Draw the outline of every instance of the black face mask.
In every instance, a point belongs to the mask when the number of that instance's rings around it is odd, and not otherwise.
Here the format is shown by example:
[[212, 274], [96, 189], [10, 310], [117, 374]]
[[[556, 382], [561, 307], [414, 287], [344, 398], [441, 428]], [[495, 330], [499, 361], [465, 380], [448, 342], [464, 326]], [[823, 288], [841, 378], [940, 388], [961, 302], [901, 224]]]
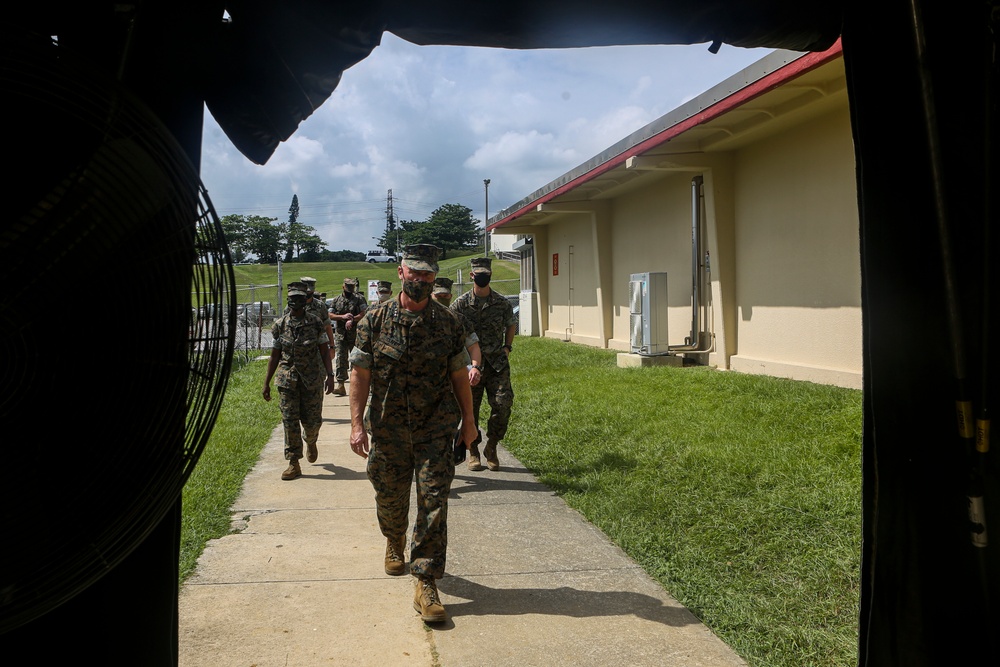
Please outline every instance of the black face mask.
[[488, 286], [491, 280], [491, 274], [481, 272], [474, 274], [473, 278], [475, 283], [479, 287], [484, 287]]

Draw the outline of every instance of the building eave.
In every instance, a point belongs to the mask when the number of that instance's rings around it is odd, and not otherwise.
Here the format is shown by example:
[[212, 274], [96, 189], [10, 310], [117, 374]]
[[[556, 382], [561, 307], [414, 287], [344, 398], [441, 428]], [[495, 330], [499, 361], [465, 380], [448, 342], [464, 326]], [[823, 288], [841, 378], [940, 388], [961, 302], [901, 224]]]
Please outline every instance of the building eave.
[[616, 143], [592, 158], [494, 216], [487, 226], [491, 232], [536, 211], [540, 205], [547, 203], [615, 169], [625, 166], [626, 161], [663, 145], [696, 127], [706, 124], [795, 79], [842, 56], [842, 46], [840, 39], [827, 51], [803, 54], [789, 51], [776, 51]]

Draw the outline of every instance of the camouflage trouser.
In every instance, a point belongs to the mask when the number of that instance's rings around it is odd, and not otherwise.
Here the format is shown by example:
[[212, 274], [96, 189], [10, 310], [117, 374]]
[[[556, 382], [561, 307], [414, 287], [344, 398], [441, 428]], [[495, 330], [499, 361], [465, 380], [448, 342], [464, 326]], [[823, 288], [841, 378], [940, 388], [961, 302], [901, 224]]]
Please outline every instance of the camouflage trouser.
[[303, 430], [306, 443], [315, 444], [322, 422], [323, 392], [324, 388], [321, 383], [315, 390], [306, 388], [300, 383], [293, 389], [279, 387], [280, 405], [284, 430], [285, 460], [297, 460], [303, 457]]
[[506, 434], [514, 400], [510, 379], [510, 369], [508, 365], [502, 372], [494, 371], [487, 362], [483, 370], [481, 380], [472, 390], [475, 422], [479, 424], [480, 409], [485, 391], [491, 410], [491, 414], [486, 428], [487, 437], [500, 441]]
[[349, 366], [349, 356], [355, 345], [356, 338], [356, 334], [353, 330], [348, 334], [334, 333], [336, 353], [335, 362], [335, 378], [337, 382], [345, 382], [348, 380]]
[[445, 570], [447, 543], [447, 503], [455, 468], [452, 456], [452, 437], [443, 437], [420, 443], [412, 443], [408, 432], [401, 432], [394, 437], [373, 439], [367, 466], [368, 476], [376, 492], [377, 516], [382, 534], [391, 539], [398, 539], [406, 534], [408, 520], [411, 482], [416, 477], [418, 506], [411, 540], [410, 561], [410, 574], [441, 578]]

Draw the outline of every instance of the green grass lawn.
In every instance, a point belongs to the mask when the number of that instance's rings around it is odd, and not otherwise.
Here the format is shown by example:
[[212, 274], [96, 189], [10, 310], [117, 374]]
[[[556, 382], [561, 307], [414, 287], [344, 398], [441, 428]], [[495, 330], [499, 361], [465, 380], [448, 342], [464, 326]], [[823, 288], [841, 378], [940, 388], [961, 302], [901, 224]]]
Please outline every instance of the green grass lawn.
[[[345, 277], [359, 278], [364, 286], [368, 280], [388, 280], [394, 283], [394, 293], [398, 293], [397, 264], [389, 263], [343, 262], [287, 263], [282, 265], [283, 281], [286, 284], [306, 275], [317, 279], [317, 291], [326, 292], [329, 299], [339, 293]], [[275, 284], [277, 280], [277, 265], [246, 264], [234, 267], [236, 285], [256, 285]], [[468, 282], [469, 259], [478, 253], [449, 253], [448, 257], [439, 262], [439, 275], [455, 279], [459, 270]], [[493, 280], [507, 280], [519, 278], [519, 266], [517, 262], [493, 260]]]
[[857, 659], [861, 516], [861, 392], [802, 382], [694, 368], [618, 369], [614, 353], [546, 339], [519, 338], [512, 360], [515, 407], [505, 445], [544, 482], [601, 529], [746, 660], [759, 666], [854, 665]]

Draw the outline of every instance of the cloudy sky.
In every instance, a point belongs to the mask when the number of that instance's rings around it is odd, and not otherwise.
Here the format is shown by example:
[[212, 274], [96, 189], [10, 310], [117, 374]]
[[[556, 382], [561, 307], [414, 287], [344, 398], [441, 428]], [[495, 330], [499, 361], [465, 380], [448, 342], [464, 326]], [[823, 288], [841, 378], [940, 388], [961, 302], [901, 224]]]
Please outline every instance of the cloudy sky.
[[415, 46], [388, 33], [370, 56], [346, 72], [330, 99], [262, 166], [255, 165], [237, 152], [210, 115], [206, 113], [201, 177], [220, 216], [233, 213], [287, 219], [292, 194], [298, 194], [301, 222], [312, 225], [331, 250], [369, 250], [385, 229], [387, 191], [391, 189], [397, 219], [422, 220], [443, 203], [467, 205], [481, 221], [486, 204], [483, 180], [489, 178], [489, 212], [491, 217], [634, 131], [766, 55], [770, 50], [723, 46], [718, 55], [707, 52], [707, 45], [610, 47], [521, 51], [465, 47]]

